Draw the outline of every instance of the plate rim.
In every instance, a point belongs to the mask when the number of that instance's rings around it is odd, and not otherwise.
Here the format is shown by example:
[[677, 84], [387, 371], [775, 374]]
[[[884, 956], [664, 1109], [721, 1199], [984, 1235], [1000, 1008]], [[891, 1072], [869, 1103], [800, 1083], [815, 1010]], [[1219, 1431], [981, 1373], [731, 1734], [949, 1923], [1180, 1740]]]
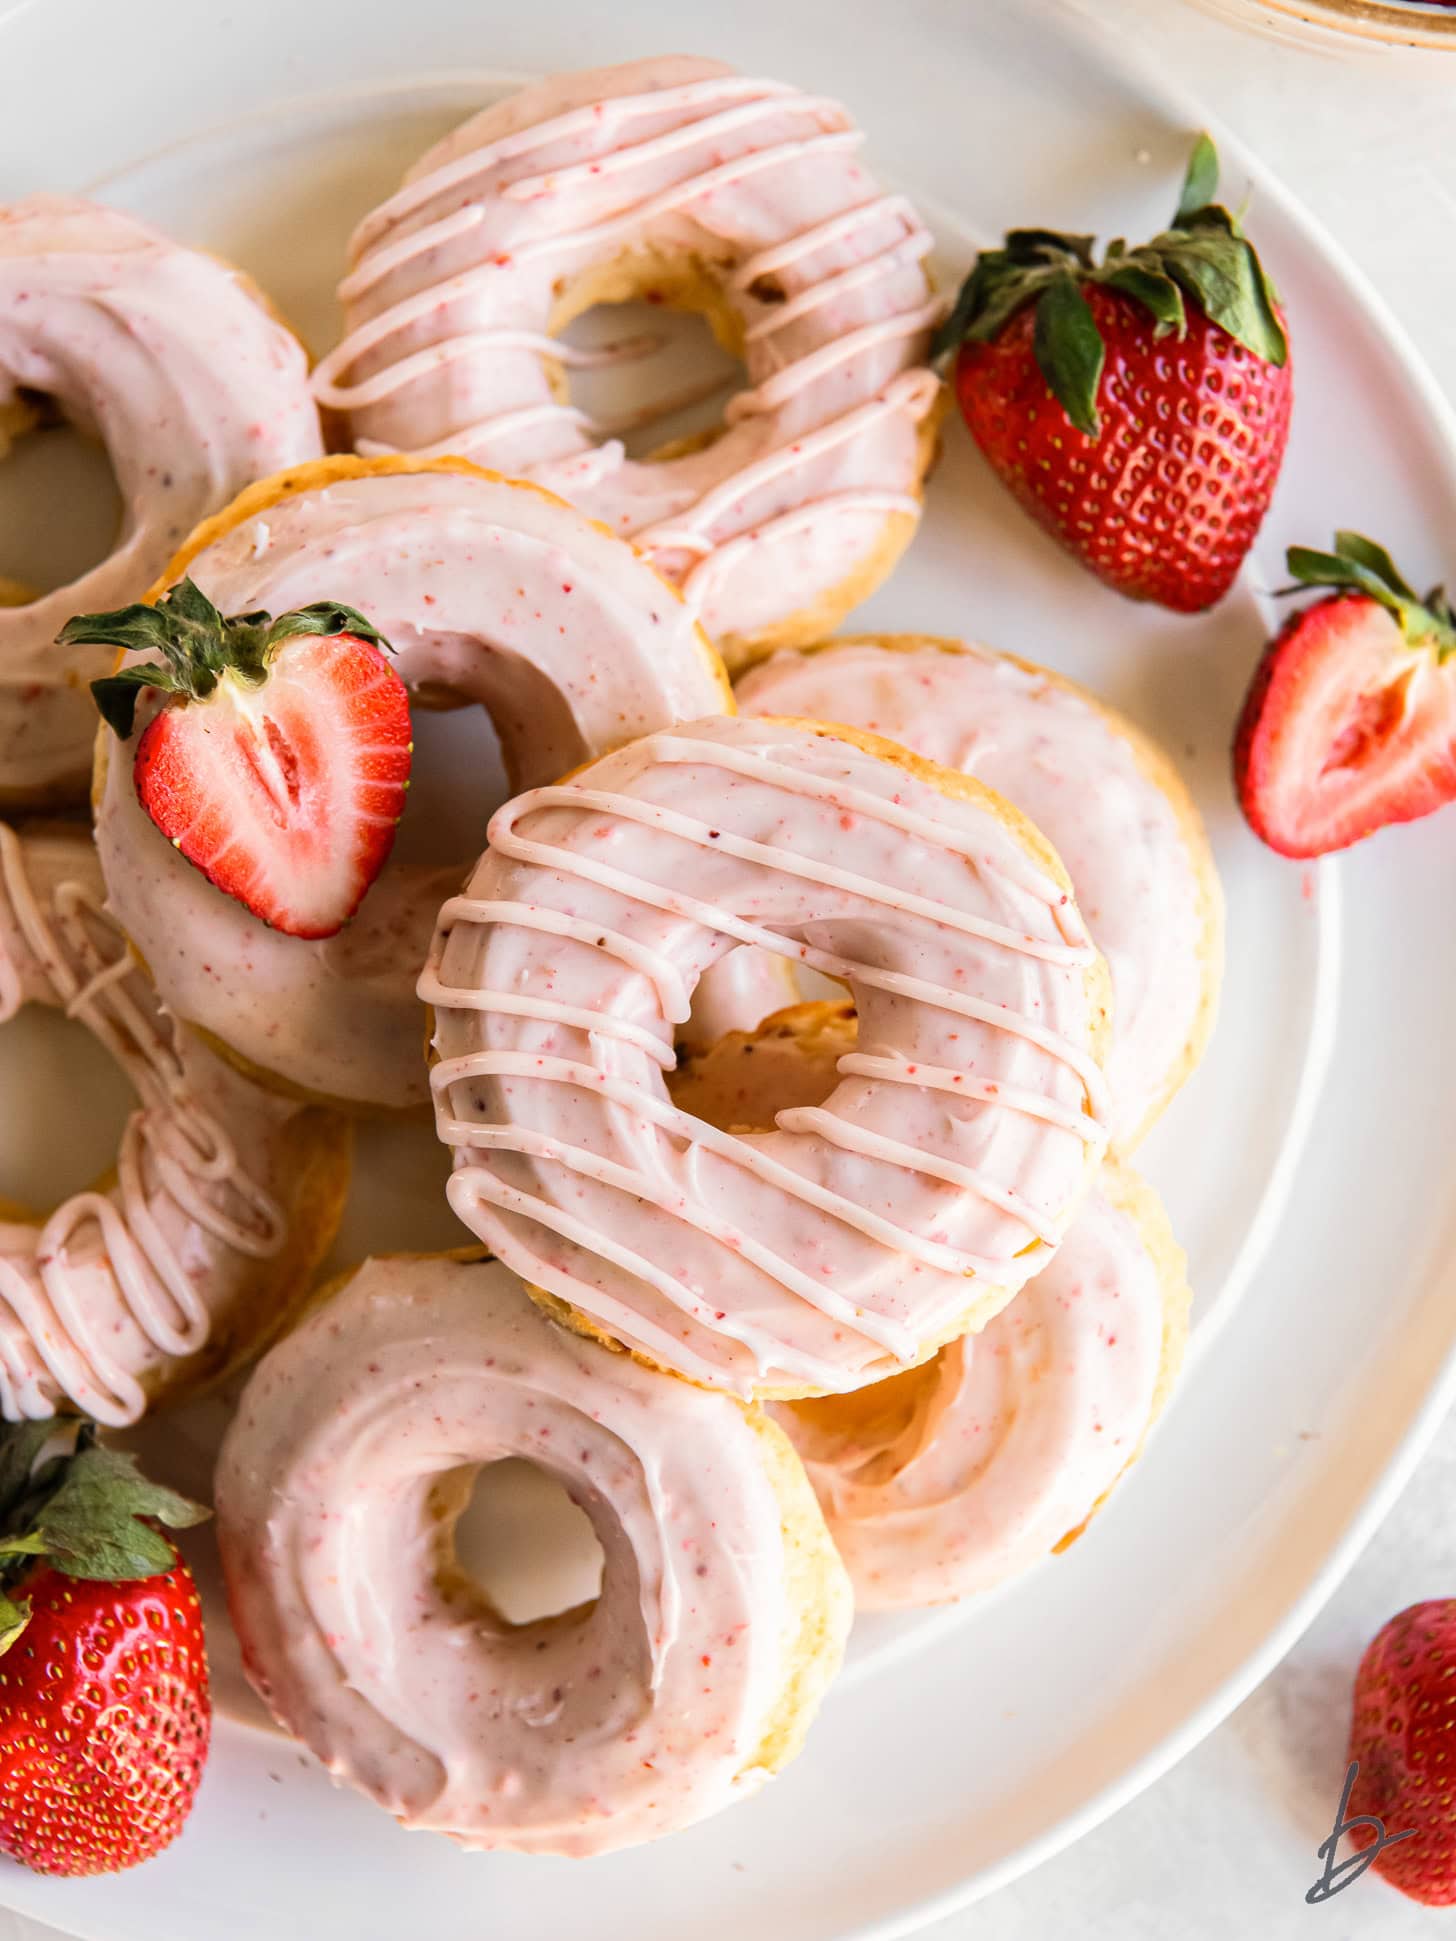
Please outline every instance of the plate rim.
[[[1420, 1405], [1401, 1431], [1392, 1455], [1353, 1510], [1343, 1533], [1259, 1648], [1176, 1728], [1060, 1822], [950, 1888], [904, 1905], [898, 1912], [844, 1932], [843, 1941], [895, 1941], [982, 1899], [1072, 1844], [1165, 1774], [1210, 1733], [1273, 1670], [1318, 1613], [1359, 1555], [1421, 1458], [1456, 1393], [1455, 1335], [1444, 1359], [1433, 1372]], [[1342, 286], [1359, 306], [1401, 379], [1433, 420], [1433, 436], [1456, 448], [1456, 408], [1366, 273], [1330, 235], [1327, 229], [1237, 135], [1101, 23], [1056, 0], [1036, 0], [1037, 9], [1089, 45], [1099, 65], [1130, 86], [1152, 112], [1214, 131], [1226, 155], [1250, 178], [1259, 196], [1276, 205], [1304, 248], [1338, 273]], [[283, 114], [318, 96], [316, 91], [289, 94], [282, 100], [240, 115], [226, 115], [181, 139], [133, 157], [120, 167], [134, 170], [224, 128]], [[472, 69], [413, 72], [403, 80], [330, 91], [330, 95], [406, 94], [412, 89], [468, 85]], [[1421, 1279], [1432, 1290], [1451, 1277], [1434, 1266]], [[23, 0], [14, 9], [0, 8], [0, 29], [29, 8]], [[84, 1928], [91, 1935], [131, 1933], [108, 1922]], [[1332, 863], [1325, 872], [1341, 883], [1344, 874]], [[0, 1884], [0, 1905], [16, 1905]]]
[[[997, 1892], [1076, 1843], [1172, 1770], [1265, 1681], [1308, 1629], [1372, 1539], [1456, 1401], [1456, 1334], [1454, 1330], [1450, 1346], [1390, 1459], [1350, 1518], [1344, 1534], [1259, 1648], [1177, 1727], [1059, 1823], [948, 1889], [846, 1932], [841, 1941], [901, 1941]], [[1038, 0], [1097, 50], [1105, 64], [1152, 104], [1213, 135], [1223, 156], [1234, 159], [1260, 196], [1274, 203], [1311, 253], [1334, 266], [1432, 419], [1434, 436], [1456, 452], [1456, 406], [1373, 280], [1270, 165], [1222, 119], [1206, 110], [1193, 91], [1174, 84], [1100, 19], [1083, 13], [1073, 0]], [[1431, 1289], [1456, 1277], [1433, 1263], [1425, 1277]], [[1321, 873], [1345, 885], [1339, 858], [1324, 858]], [[1438, 1251], [1448, 1259], [1456, 1245], [1456, 1220], [1451, 1220], [1451, 1245]]]

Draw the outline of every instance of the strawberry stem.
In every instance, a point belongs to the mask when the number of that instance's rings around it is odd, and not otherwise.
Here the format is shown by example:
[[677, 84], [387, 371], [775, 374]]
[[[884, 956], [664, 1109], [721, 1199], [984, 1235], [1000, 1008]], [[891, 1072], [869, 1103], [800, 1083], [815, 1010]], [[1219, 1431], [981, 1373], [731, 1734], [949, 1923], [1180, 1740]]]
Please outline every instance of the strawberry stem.
[[66, 623], [57, 638], [59, 644], [109, 644], [129, 652], [157, 651], [163, 658], [124, 668], [90, 685], [102, 718], [123, 741], [131, 736], [139, 690], [151, 686], [189, 701], [207, 699], [225, 674], [252, 688], [264, 684], [277, 648], [290, 637], [351, 634], [391, 652], [389, 644], [361, 612], [339, 602], [321, 601], [274, 618], [262, 610], [225, 617], [190, 578], [185, 577], [154, 605], [134, 604], [114, 611], [76, 616]]
[[1436, 586], [1422, 600], [1396, 567], [1389, 552], [1357, 532], [1343, 530], [1336, 533], [1332, 553], [1294, 546], [1286, 552], [1286, 566], [1296, 584], [1280, 591], [1290, 594], [1309, 587], [1341, 588], [1360, 593], [1377, 602], [1395, 618], [1409, 647], [1434, 648], [1439, 665], [1456, 653], [1456, 615], [1443, 587]]
[[[184, 1528], [204, 1520], [210, 1512], [173, 1491], [144, 1479], [132, 1458], [99, 1444], [94, 1423], [84, 1422], [68, 1427], [44, 1420], [9, 1426], [0, 1431], [0, 1655], [21, 1635], [29, 1615], [29, 1600], [12, 1594], [38, 1558], [73, 1578], [112, 1581], [146, 1578], [169, 1569], [176, 1558], [172, 1545], [155, 1525]], [[43, 1460], [44, 1450], [59, 1434], [70, 1446]]]
[[934, 358], [954, 353], [964, 342], [991, 342], [1020, 308], [1035, 303], [1034, 358], [1073, 426], [1091, 438], [1100, 435], [1096, 399], [1103, 363], [1101, 339], [1083, 292], [1093, 283], [1116, 289], [1152, 317], [1155, 337], [1186, 336], [1188, 302], [1262, 361], [1281, 368], [1288, 360], [1288, 342], [1278, 310], [1277, 294], [1237, 219], [1214, 201], [1219, 167], [1216, 148], [1206, 132], [1194, 144], [1172, 228], [1131, 251], [1120, 238], [1109, 243], [1100, 264], [1093, 256], [1093, 238], [1040, 229], [1010, 230], [1001, 248], [981, 252], [932, 344]]
[[1183, 224], [1212, 202], [1217, 190], [1219, 171], [1219, 161], [1215, 144], [1204, 130], [1198, 136], [1191, 152], [1174, 221], [1176, 226]]

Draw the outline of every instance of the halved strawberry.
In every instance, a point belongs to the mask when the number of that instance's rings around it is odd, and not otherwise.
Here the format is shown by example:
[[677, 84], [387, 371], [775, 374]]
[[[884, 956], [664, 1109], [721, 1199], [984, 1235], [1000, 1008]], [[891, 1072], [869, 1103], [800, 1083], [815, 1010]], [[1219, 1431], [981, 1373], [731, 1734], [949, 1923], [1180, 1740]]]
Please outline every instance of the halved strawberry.
[[110, 643], [135, 651], [156, 648], [164, 659], [131, 666], [91, 685], [102, 715], [123, 741], [132, 736], [139, 688], [161, 688], [167, 698], [142, 731], [133, 760], [138, 799], [164, 835], [219, 888], [276, 929], [308, 939], [334, 935], [354, 912], [390, 853], [408, 785], [412, 747], [407, 691], [384, 657], [387, 644], [361, 613], [339, 603], [321, 602], [272, 619], [262, 611], [226, 618], [188, 578], [156, 604], [75, 618], [62, 630], [61, 642]]
[[1234, 746], [1235, 781], [1241, 805], [1254, 832], [1281, 854], [1304, 859], [1346, 847], [1388, 824], [1423, 817], [1456, 797], [1456, 618], [1440, 588], [1420, 601], [1383, 549], [1353, 532], [1339, 532], [1331, 554], [1291, 547], [1286, 562], [1297, 583], [1339, 589], [1293, 616], [1265, 651], [1245, 703]]

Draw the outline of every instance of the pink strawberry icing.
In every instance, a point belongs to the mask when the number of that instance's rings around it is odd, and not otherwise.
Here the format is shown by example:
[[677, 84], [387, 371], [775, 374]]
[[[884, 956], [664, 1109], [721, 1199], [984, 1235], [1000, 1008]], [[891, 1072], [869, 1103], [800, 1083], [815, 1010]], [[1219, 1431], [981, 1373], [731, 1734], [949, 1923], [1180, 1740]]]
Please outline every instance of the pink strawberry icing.
[[[465, 1845], [584, 1856], [636, 1843], [689, 1824], [754, 1791], [768, 1775], [759, 1756], [798, 1661], [801, 1609], [787, 1570], [783, 1503], [767, 1465], [764, 1432], [730, 1397], [705, 1393], [553, 1326], [499, 1261], [442, 1257], [371, 1260], [259, 1365], [220, 1455], [215, 1501], [231, 1610], [251, 1679], [282, 1724], [307, 1742], [334, 1775], [359, 1788], [409, 1826], [443, 1832]], [[452, 1533], [479, 1466], [523, 1457], [558, 1477], [591, 1520], [605, 1557], [600, 1597], [564, 1616], [511, 1626], [454, 1564]], [[823, 1630], [813, 1650], [821, 1683], [838, 1663], [849, 1618], [849, 1589], [826, 1543], [817, 1584]]]
[[[538, 782], [632, 737], [727, 704], [721, 665], [673, 590], [629, 547], [545, 492], [469, 470], [340, 476], [281, 499], [210, 544], [188, 568], [198, 585], [227, 613], [263, 608], [275, 613], [331, 597], [360, 608], [392, 645], [407, 685], [490, 710], [515, 781]], [[96, 833], [112, 911], [149, 965], [164, 1003], [178, 1016], [209, 1031], [260, 1070], [331, 1100], [376, 1107], [407, 1108], [429, 1097], [422, 1048], [426, 1024], [414, 990], [440, 904], [462, 880], [463, 866], [387, 865], [351, 923], [335, 937], [316, 943], [275, 932], [194, 870], [148, 819], [131, 784], [132, 747], [110, 740]], [[138, 710], [137, 735], [151, 716], [149, 700]]]
[[[1105, 1065], [1112, 1096], [1111, 1130], [1114, 1143], [1128, 1148], [1156, 1116], [1202, 1043], [1222, 968], [1222, 914], [1212, 862], [1195, 808], [1170, 771], [1153, 763], [1134, 730], [1084, 692], [1027, 664], [961, 643], [907, 640], [905, 649], [852, 639], [804, 654], [784, 653], [748, 672], [736, 696], [745, 714], [788, 714], [841, 722], [886, 736], [923, 756], [976, 777], [1017, 805], [1053, 844], [1068, 871], [1089, 930], [1107, 961], [1113, 988], [1112, 1037]], [[787, 1002], [782, 964], [757, 953], [737, 952], [716, 970], [694, 1004], [694, 1043], [705, 1043], [731, 1029], [745, 1029]]]
[[128, 215], [74, 198], [38, 195], [0, 209], [0, 408], [22, 391], [42, 393], [107, 448], [125, 506], [121, 531], [111, 556], [75, 581], [20, 607], [0, 608], [0, 795], [28, 800], [63, 789], [85, 792], [97, 722], [85, 684], [109, 671], [114, 655], [108, 647], [55, 647], [60, 627], [76, 613], [114, 608], [141, 597], [190, 530], [249, 482], [323, 450], [302, 347], [225, 264], [172, 242]]
[[141, 1415], [150, 1389], [204, 1349], [217, 1328], [247, 1334], [249, 1309], [261, 1302], [288, 1234], [288, 1128], [300, 1111], [251, 1084], [169, 1020], [101, 904], [101, 885], [92, 843], [78, 828], [54, 827], [21, 834], [0, 822], [0, 1023], [29, 1001], [61, 1008], [91, 1031], [129, 1077], [140, 1101], [122, 1136], [114, 1185], [73, 1195], [42, 1220], [0, 1220], [0, 1410], [11, 1421], [74, 1407], [113, 1427]]
[[[844, 1397], [779, 1404], [772, 1409], [805, 1463], [862, 1608], [900, 1608], [954, 1601], [1020, 1573], [1077, 1533], [1133, 1460], [1181, 1356], [1189, 1300], [1181, 1255], [1154, 1194], [1123, 1165], [1107, 1160], [1054, 1257], [979, 1334], [955, 1339], [927, 1364]], [[856, 1043], [852, 1006], [807, 1004], [780, 1013], [752, 1034], [733, 1034], [681, 1073], [675, 1094], [718, 1127], [768, 1128], [786, 1107], [822, 1103], [835, 1087], [840, 1062]]]
[[[647, 737], [501, 809], [465, 894], [447, 902], [419, 990], [436, 1011], [434, 1087], [440, 1134], [455, 1152], [449, 1199], [466, 1224], [525, 1279], [576, 1307], [604, 1332], [683, 1376], [743, 1392], [844, 1390], [882, 1377], [970, 1322], [979, 1325], [1051, 1256], [1104, 1143], [1105, 1088], [1096, 1061], [1106, 985], [1075, 903], [993, 796], [969, 784], [953, 795], [899, 761], [804, 722], [718, 717]], [[698, 977], [731, 947], [747, 941], [846, 981], [859, 1006], [860, 1038], [825, 1104], [782, 1113], [776, 1131], [739, 1139], [674, 1108], [663, 1080]]]
[[[929, 294], [923, 263], [932, 240], [904, 196], [880, 191], [858, 156], [863, 137], [842, 105], [780, 83], [741, 76], [713, 61], [674, 56], [551, 78], [482, 112], [431, 150], [354, 234], [351, 267], [340, 287], [348, 333], [316, 373], [320, 401], [347, 414], [359, 451], [457, 452], [549, 485], [639, 544], [682, 589], [715, 640], [765, 632], [846, 582], [895, 521], [910, 535], [926, 456], [921, 430], [941, 391], [925, 357], [940, 301]], [[559, 396], [552, 374], [580, 359], [550, 335], [570, 315], [572, 284], [631, 255], [692, 266], [717, 283], [741, 334], [748, 384], [727, 406], [723, 433], [703, 448], [654, 462], [629, 461], [619, 438]]]
[[[903, 1405], [836, 1422], [833, 1403], [784, 1404], [774, 1411], [805, 1462], [862, 1609], [899, 1608], [955, 1601], [1022, 1573], [1078, 1531], [1137, 1454], [1153, 1413], [1162, 1363], [1167, 1293], [1160, 1264], [1136, 1211], [1116, 1196], [1118, 1167], [1108, 1162], [1053, 1259], [981, 1333], [950, 1342], [927, 1368], [903, 1379], [914, 1389]], [[866, 1391], [855, 1403], [871, 1404], [876, 1391]]]

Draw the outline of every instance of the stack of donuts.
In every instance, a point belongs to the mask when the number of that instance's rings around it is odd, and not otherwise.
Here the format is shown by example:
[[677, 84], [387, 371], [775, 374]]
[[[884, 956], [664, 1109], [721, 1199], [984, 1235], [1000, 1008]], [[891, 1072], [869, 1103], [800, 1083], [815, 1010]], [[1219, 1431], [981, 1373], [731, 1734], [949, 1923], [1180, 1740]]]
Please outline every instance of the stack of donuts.
[[[1198, 816], [1168, 760], [1091, 694], [1028, 662], [945, 638], [828, 636], [889, 571], [914, 533], [941, 415], [926, 228], [865, 171], [859, 130], [836, 102], [676, 57], [552, 79], [492, 106], [439, 143], [358, 227], [340, 287], [344, 334], [317, 368], [245, 278], [109, 209], [40, 196], [0, 212], [0, 427], [15, 437], [51, 407], [106, 444], [127, 506], [119, 547], [85, 579], [0, 612], [0, 1019], [30, 1002], [62, 1008], [118, 1062], [137, 1094], [112, 1177], [44, 1215], [0, 1207], [0, 1406], [11, 1420], [73, 1410], [116, 1429], [255, 1360], [218, 1459], [215, 1500], [230, 1612], [250, 1678], [280, 1725], [399, 1820], [474, 1846], [586, 1855], [658, 1837], [748, 1795], [794, 1755], [840, 1663], [854, 1609], [944, 1604], [1008, 1580], [1076, 1538], [1135, 1460], [1177, 1374], [1189, 1318], [1182, 1252], [1129, 1154], [1199, 1060], [1212, 1023], [1221, 959], [1220, 896]], [[514, 792], [491, 817], [481, 854], [441, 867], [387, 862], [349, 926], [320, 939], [274, 930], [194, 867], [139, 802], [127, 737], [98, 727], [85, 684], [114, 668], [111, 649], [52, 644], [73, 613], [166, 594], [187, 579], [228, 615], [344, 599], [388, 639], [414, 706], [486, 709]], [[620, 435], [570, 403], [567, 371], [591, 357], [559, 336], [587, 308], [643, 297], [700, 313], [748, 374], [717, 432], [629, 460]], [[604, 1559], [594, 1602], [514, 1625], [458, 1564], [454, 1532], [481, 1468], [511, 1456], [550, 1471], [589, 1517]], [[348, 1187], [350, 1117], [433, 1110], [460, 1248], [367, 1258], [317, 1285]], [[95, 829], [65, 817], [90, 786]]]

